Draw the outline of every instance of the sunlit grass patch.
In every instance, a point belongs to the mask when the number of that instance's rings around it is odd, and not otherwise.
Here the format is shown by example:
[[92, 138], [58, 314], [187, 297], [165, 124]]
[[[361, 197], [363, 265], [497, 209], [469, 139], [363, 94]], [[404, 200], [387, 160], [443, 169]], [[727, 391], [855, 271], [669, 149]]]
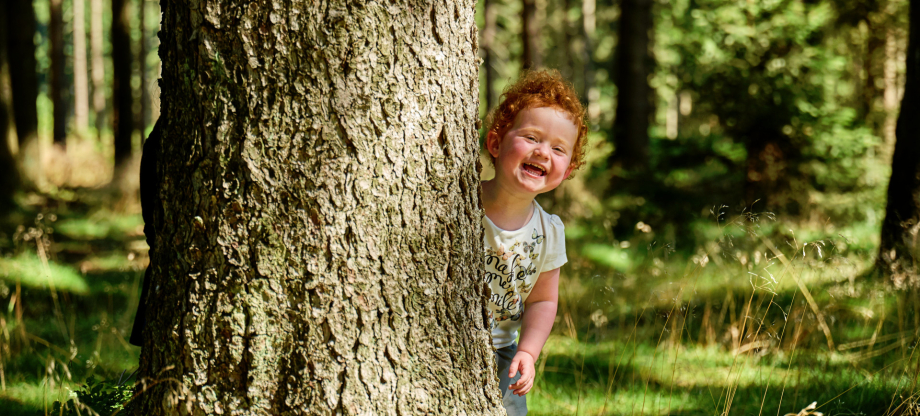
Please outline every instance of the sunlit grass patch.
[[581, 255], [598, 264], [620, 271], [627, 271], [632, 269], [633, 265], [633, 261], [630, 253], [618, 246], [602, 244], [587, 244], [581, 248]]
[[57, 400], [66, 399], [70, 392], [69, 388], [73, 388], [77, 384], [65, 381], [55, 381], [53, 387], [47, 382], [48, 378], [31, 381], [18, 381], [8, 382], [4, 391], [0, 391], [0, 407], [4, 416], [11, 415], [41, 415], [50, 414], [53, 402]]
[[150, 259], [145, 256], [140, 256], [133, 252], [113, 251], [98, 255], [91, 255], [79, 263], [80, 271], [86, 273], [92, 273], [139, 270], [145, 268]]
[[143, 218], [138, 214], [131, 215], [117, 214], [101, 210], [87, 217], [71, 218], [62, 218], [55, 225], [55, 231], [69, 238], [83, 240], [130, 236], [138, 236], [143, 234]]
[[11, 284], [20, 283], [24, 286], [34, 288], [53, 288], [57, 290], [70, 292], [78, 294], [86, 294], [88, 290], [88, 285], [78, 271], [69, 266], [56, 263], [49, 260], [46, 265], [39, 256], [29, 251], [25, 251], [16, 256], [0, 258], [0, 278]]
[[568, 336], [553, 335], [549, 339], [537, 368], [536, 389], [527, 397], [531, 413], [537, 415], [574, 414], [595, 415], [610, 414], [660, 415], [669, 414], [775, 414], [796, 413], [813, 400], [827, 414], [840, 414], [840, 410], [875, 409], [890, 404], [894, 392], [903, 391], [906, 398], [912, 390], [912, 372], [916, 359], [888, 357], [888, 364], [871, 372], [842, 360], [841, 354], [816, 351], [781, 351], [763, 356], [746, 354], [736, 355], [717, 346], [703, 346], [686, 343], [673, 346], [629, 342], [626, 337], [589, 343], [574, 340]]

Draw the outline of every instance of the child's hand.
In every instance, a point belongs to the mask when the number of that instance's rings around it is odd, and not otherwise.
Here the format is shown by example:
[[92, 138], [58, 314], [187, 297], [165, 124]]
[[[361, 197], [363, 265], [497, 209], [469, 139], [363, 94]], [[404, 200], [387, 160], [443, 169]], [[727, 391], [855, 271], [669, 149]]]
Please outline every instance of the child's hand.
[[535, 373], [534, 363], [535, 359], [531, 354], [519, 350], [515, 355], [510, 365], [508, 377], [513, 378], [519, 370], [521, 374], [520, 379], [515, 383], [509, 386], [509, 389], [514, 390], [513, 393], [519, 396], [523, 396], [529, 392], [533, 385]]

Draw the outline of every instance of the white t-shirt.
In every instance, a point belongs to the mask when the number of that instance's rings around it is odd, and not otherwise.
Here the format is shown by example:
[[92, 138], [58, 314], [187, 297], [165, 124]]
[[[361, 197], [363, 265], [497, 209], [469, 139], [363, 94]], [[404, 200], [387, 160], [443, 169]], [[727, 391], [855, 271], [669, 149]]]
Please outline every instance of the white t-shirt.
[[483, 217], [484, 234], [485, 282], [491, 287], [491, 295], [488, 304], [490, 323], [494, 348], [501, 348], [511, 345], [518, 336], [525, 301], [541, 273], [559, 268], [568, 261], [565, 250], [564, 225], [558, 216], [546, 213], [534, 200], [534, 212], [529, 222], [518, 230], [509, 231], [498, 228], [487, 216]]

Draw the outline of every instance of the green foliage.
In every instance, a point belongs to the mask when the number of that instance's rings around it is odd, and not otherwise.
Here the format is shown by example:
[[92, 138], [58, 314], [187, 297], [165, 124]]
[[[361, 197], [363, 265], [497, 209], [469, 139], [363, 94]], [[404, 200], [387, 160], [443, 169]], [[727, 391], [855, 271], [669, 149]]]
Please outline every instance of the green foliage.
[[70, 392], [70, 399], [65, 402], [56, 401], [53, 406], [52, 414], [68, 416], [101, 415], [111, 415], [123, 409], [124, 405], [134, 396], [134, 385], [121, 380], [117, 381], [91, 379], [77, 389]]

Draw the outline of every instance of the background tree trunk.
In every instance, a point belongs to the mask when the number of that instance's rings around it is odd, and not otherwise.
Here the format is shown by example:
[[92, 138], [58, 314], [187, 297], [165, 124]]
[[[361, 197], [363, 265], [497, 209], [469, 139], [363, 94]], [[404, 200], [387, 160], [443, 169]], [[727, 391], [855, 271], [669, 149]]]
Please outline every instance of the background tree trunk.
[[494, 59], [494, 53], [496, 30], [496, 21], [497, 13], [493, 4], [494, 0], [483, 0], [483, 9], [484, 25], [482, 34], [483, 58], [483, 69], [485, 73], [485, 85], [486, 111], [491, 111], [493, 107], [497, 105], [497, 92], [495, 88], [495, 81], [497, 77], [496, 71], [494, 67], [496, 63]]
[[85, 18], [85, 4], [84, 0], [73, 0], [73, 41], [74, 65], [73, 69], [74, 73], [74, 111], [75, 127], [78, 132], [84, 133], [88, 127], [89, 123], [88, 119], [89, 101], [88, 73], [86, 41]]
[[920, 122], [917, 117], [920, 112], [920, 6], [913, 1], [909, 8], [909, 37], [906, 58], [906, 82], [896, 129], [896, 140], [892, 163], [892, 172], [887, 194], [888, 198], [885, 220], [882, 225], [880, 247], [877, 262], [881, 271], [889, 276], [897, 287], [907, 284], [917, 287], [918, 282], [917, 269], [920, 258]]
[[150, 384], [132, 409], [138, 415], [178, 414], [180, 408], [198, 414], [292, 415], [297, 414], [503, 414], [488, 330], [485, 326], [478, 168], [478, 54], [473, 1], [350, 4], [303, 1], [248, 4], [230, 8], [203, 1], [198, 9], [181, 2], [164, 2], [160, 55], [163, 60], [161, 114], [166, 123], [159, 155], [160, 208], [153, 213], [157, 239], [152, 252], [152, 287], [140, 374]]
[[[18, 188], [19, 177], [9, 140], [11, 106], [10, 102], [9, 71], [7, 48], [7, 34], [6, 30], [0, 30], [0, 214], [15, 207], [13, 197]], [[0, 13], [0, 28], [6, 28], [8, 24], [8, 17], [6, 13]]]
[[613, 134], [615, 149], [612, 159], [612, 164], [620, 165], [628, 170], [641, 171], [648, 167], [649, 123], [652, 112], [652, 90], [648, 83], [648, 78], [652, 71], [652, 59], [650, 55], [650, 34], [652, 27], [652, 0], [622, 0], [619, 21], [619, 35], [614, 66], [614, 79], [618, 92]]
[[35, 13], [31, 0], [7, 0], [3, 2], [9, 20], [6, 26], [8, 38], [8, 54], [18, 58], [9, 61], [9, 68], [14, 120], [17, 134], [18, 151], [17, 156], [22, 175], [23, 185], [33, 189], [41, 180], [42, 172], [37, 130], [38, 120], [37, 111], [38, 83], [34, 41], [35, 29]]
[[522, 0], [522, 31], [521, 31], [523, 50], [521, 61], [523, 70], [542, 68], [539, 22], [537, 22], [537, 9], [536, 0]]
[[53, 143], [64, 147], [66, 143], [66, 120], [67, 110], [63, 95], [64, 91], [64, 65], [63, 10], [62, 0], [50, 0], [49, 42], [50, 46], [50, 75], [49, 94], [53, 109]]
[[593, 51], [593, 37], [595, 30], [596, 23], [595, 10], [596, 4], [595, 0], [582, 0], [581, 27], [581, 34], [583, 42], [582, 57], [583, 64], [582, 69], [583, 74], [582, 99], [586, 101], [589, 124], [595, 124], [600, 115], [598, 102], [599, 96], [599, 92], [595, 87], [595, 83]]
[[147, 57], [147, 35], [145, 22], [146, 4], [146, 0], [138, 0], [138, 21], [140, 37], [138, 43], [138, 51], [137, 62], [140, 81], [140, 87], [138, 97], [138, 114], [136, 122], [136, 127], [141, 137], [144, 137], [145, 131], [150, 122], [149, 113], [149, 98], [146, 61]]
[[105, 71], [104, 66], [103, 41], [103, 0], [90, 0], [91, 6], [91, 29], [90, 33], [92, 66], [91, 75], [93, 90], [93, 95], [92, 100], [94, 116], [94, 123], [97, 135], [100, 139], [105, 126], [106, 98], [104, 80], [104, 75]]
[[132, 58], [130, 44], [130, 17], [128, 13], [127, 0], [112, 0], [112, 12], [111, 35], [113, 70], [113, 131], [114, 139], [115, 179], [125, 176], [125, 171], [131, 160], [132, 146], [133, 120], [134, 116], [131, 85], [131, 62]]

